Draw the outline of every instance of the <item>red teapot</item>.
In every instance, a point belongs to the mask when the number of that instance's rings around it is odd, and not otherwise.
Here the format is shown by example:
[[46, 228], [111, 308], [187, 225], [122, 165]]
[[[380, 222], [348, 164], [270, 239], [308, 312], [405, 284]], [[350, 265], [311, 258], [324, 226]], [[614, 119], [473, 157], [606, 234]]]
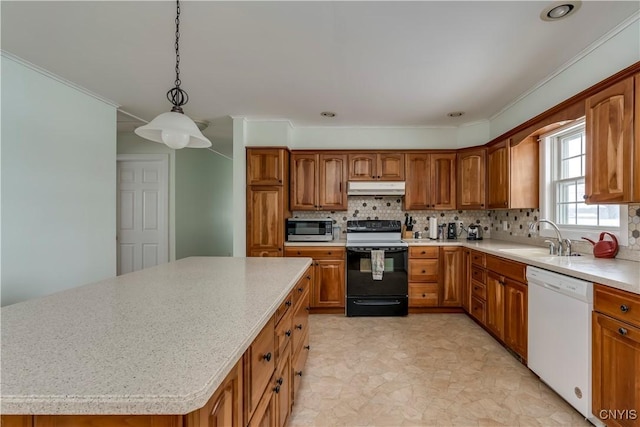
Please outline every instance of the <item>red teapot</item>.
[[[582, 236], [582, 239], [589, 241], [593, 246], [593, 253], [595, 257], [600, 258], [615, 258], [618, 252], [619, 247], [617, 239], [614, 235], [608, 232], [602, 232], [599, 237], [599, 241], [595, 242], [592, 240]], [[604, 240], [605, 235], [610, 236], [612, 240]]]

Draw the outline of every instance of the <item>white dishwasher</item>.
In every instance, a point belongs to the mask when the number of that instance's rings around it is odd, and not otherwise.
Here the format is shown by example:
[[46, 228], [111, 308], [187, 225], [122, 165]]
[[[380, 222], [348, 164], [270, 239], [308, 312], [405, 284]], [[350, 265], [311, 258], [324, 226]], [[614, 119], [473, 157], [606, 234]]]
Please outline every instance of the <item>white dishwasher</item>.
[[591, 386], [591, 320], [593, 305], [593, 283], [581, 280], [534, 267], [527, 267], [528, 293], [528, 367], [556, 392], [590, 421], [601, 425], [592, 414]]

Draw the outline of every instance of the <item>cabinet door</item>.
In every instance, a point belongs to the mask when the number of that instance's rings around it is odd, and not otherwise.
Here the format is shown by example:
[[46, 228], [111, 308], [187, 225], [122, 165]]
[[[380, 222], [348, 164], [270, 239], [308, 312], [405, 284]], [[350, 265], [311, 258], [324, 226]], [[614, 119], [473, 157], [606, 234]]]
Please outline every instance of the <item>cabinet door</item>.
[[357, 154], [349, 154], [348, 157], [348, 180], [353, 181], [368, 181], [378, 179], [376, 168], [377, 164], [377, 155], [372, 153], [359, 153]]
[[441, 277], [442, 284], [440, 288], [440, 306], [460, 307], [462, 304], [462, 257], [463, 253], [461, 247], [441, 247], [440, 249], [442, 264], [443, 265]]
[[285, 149], [257, 149], [249, 148], [247, 151], [247, 185], [282, 185], [285, 179], [287, 168], [285, 164], [288, 160]]
[[486, 305], [486, 326], [502, 341], [504, 337], [504, 277], [499, 275], [492, 271], [489, 271], [487, 275], [486, 292], [487, 296]]
[[347, 210], [347, 199], [345, 178], [347, 174], [346, 156], [339, 154], [321, 154], [319, 157], [319, 192], [318, 209], [328, 211]]
[[[586, 174], [585, 179], [586, 203], [611, 203], [628, 202], [632, 200], [632, 189], [633, 155], [640, 159], [640, 154], [634, 152], [633, 145], [634, 87], [633, 78], [631, 77], [607, 88], [597, 94], [586, 99]], [[636, 140], [636, 148], [640, 145]], [[640, 192], [639, 188], [636, 193]]]
[[406, 154], [405, 166], [406, 186], [404, 204], [406, 210], [422, 210], [430, 208], [429, 200], [430, 188], [430, 170], [429, 155], [421, 153]]
[[393, 153], [378, 154], [377, 169], [377, 178], [386, 181], [402, 181], [405, 179], [404, 168], [404, 154]]
[[345, 260], [316, 260], [315, 265], [314, 280], [313, 284], [312, 307], [318, 308], [329, 307], [334, 307], [343, 308], [345, 304]]
[[488, 181], [488, 209], [503, 209], [508, 207], [509, 187], [509, 141], [507, 140], [488, 148], [488, 169], [487, 173]]
[[456, 153], [444, 153], [442, 154], [432, 154], [431, 157], [431, 207], [437, 209], [456, 209]]
[[317, 154], [297, 153], [291, 154], [291, 170], [290, 209], [298, 211], [303, 210], [316, 210], [318, 203], [317, 191], [318, 187], [318, 158]]
[[242, 362], [239, 362], [234, 368], [204, 407], [185, 416], [185, 427], [243, 427], [243, 409], [242, 400], [243, 394], [242, 383]]
[[276, 411], [273, 389], [269, 384], [269, 386], [262, 397], [247, 427], [274, 427], [276, 419], [275, 415]]
[[525, 284], [509, 279], [505, 279], [505, 298], [504, 302], [505, 306], [505, 316], [504, 339], [506, 345], [521, 356], [525, 361], [527, 358], [527, 336], [528, 338], [527, 307], [528, 303], [527, 296], [528, 289]]
[[277, 256], [282, 256], [284, 234], [283, 187], [257, 186], [249, 187], [247, 198], [247, 253], [251, 256], [257, 251], [263, 255], [275, 254], [277, 250]]
[[593, 413], [597, 416], [602, 413], [609, 415], [618, 410], [619, 418], [613, 420], [611, 416], [602, 420], [612, 426], [637, 427], [639, 414], [633, 419], [629, 415], [630, 410], [638, 411], [640, 400], [640, 329], [602, 314], [594, 312], [592, 328], [593, 338], [592, 351], [593, 359]]
[[462, 248], [462, 270], [461, 279], [462, 285], [461, 289], [462, 301], [462, 306], [465, 311], [469, 312], [470, 308], [471, 286], [471, 261], [470, 250], [466, 248]]
[[486, 172], [485, 168], [486, 156], [486, 150], [482, 148], [458, 153], [457, 166], [458, 173], [457, 182], [457, 209], [485, 209], [485, 178]]
[[288, 421], [291, 409], [292, 383], [291, 353], [289, 345], [284, 353], [279, 362], [278, 369], [275, 374], [273, 383], [275, 414], [276, 421], [275, 426], [280, 427], [284, 427]]

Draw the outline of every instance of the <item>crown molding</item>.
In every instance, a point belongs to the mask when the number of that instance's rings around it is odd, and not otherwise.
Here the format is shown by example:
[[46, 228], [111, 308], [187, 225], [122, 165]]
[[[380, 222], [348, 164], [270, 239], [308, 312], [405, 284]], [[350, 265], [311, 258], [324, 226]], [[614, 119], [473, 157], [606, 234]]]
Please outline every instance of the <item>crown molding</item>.
[[52, 79], [69, 87], [104, 103], [117, 109], [120, 107], [120, 104], [99, 95], [66, 79], [59, 76], [45, 69], [27, 61], [9, 52], [0, 49], [0, 56], [13, 61], [40, 74]]

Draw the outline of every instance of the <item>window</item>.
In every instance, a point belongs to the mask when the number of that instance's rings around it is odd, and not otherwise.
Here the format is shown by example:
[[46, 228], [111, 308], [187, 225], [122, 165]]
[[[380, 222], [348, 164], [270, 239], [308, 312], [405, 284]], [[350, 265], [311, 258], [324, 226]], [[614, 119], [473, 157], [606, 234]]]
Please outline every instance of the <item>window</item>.
[[[623, 240], [626, 240], [626, 217], [621, 215], [622, 211], [620, 205], [588, 205], [584, 203], [585, 185], [585, 129], [584, 120], [579, 120], [542, 137], [541, 146], [544, 171], [541, 175], [546, 178], [541, 188], [541, 199], [542, 203], [541, 216], [555, 222], [562, 231], [564, 237], [578, 239], [584, 236], [593, 237], [603, 231], [608, 231], [613, 233]], [[556, 236], [553, 232], [547, 231], [545, 227], [541, 227], [541, 236]]]

